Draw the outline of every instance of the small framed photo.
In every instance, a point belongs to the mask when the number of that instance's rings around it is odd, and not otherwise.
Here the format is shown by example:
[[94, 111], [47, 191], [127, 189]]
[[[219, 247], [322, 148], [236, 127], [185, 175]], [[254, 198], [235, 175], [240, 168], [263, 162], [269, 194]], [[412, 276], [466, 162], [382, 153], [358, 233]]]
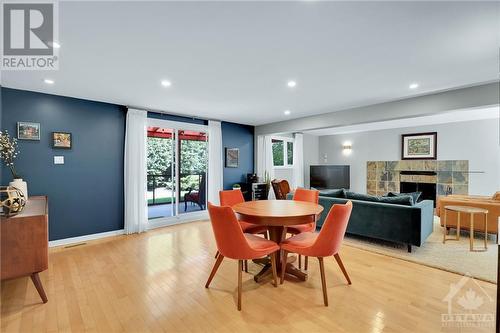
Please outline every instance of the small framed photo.
[[402, 160], [412, 160], [437, 159], [437, 132], [431, 132], [427, 133], [403, 134], [402, 136]]
[[17, 138], [20, 140], [32, 140], [39, 141], [40, 139], [40, 123], [26, 122], [17, 122]]
[[225, 148], [225, 166], [228, 168], [238, 168], [239, 166], [239, 148]]
[[72, 135], [71, 133], [63, 132], [52, 132], [52, 146], [53, 148], [64, 149], [71, 149], [72, 147]]

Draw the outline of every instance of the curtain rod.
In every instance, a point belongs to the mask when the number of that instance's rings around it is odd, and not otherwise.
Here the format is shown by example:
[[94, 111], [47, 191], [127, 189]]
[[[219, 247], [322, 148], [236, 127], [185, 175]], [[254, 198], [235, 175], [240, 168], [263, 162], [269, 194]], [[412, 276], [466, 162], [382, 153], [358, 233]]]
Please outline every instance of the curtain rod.
[[217, 121], [222, 122], [222, 120], [213, 118], [204, 118], [198, 117], [191, 115], [187, 115], [173, 112], [155, 109], [150, 108], [146, 108], [132, 105], [126, 105], [127, 108], [130, 108], [142, 110], [149, 112], [164, 114], [173, 116], [177, 116], [186, 118], [190, 118], [194, 120], [213, 121]]

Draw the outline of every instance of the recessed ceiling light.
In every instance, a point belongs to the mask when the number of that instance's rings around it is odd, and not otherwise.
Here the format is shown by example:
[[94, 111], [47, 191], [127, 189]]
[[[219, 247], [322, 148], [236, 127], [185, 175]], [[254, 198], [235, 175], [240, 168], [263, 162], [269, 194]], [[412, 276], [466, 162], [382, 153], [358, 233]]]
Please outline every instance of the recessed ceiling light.
[[50, 79], [44, 79], [44, 82], [47, 84], [53, 84], [56, 82], [54, 80]]
[[287, 83], [288, 87], [291, 87], [292, 88], [296, 86], [297, 85], [296, 81], [290, 80], [292, 81], [288, 81]]
[[290, 115], [291, 113], [291, 111], [289, 110], [285, 110], [284, 113], [284, 115]]
[[162, 80], [161, 83], [162, 86], [167, 87], [169, 87], [173, 84], [169, 81], [167, 80]]
[[410, 89], [417, 89], [419, 86], [419, 84], [417, 83], [411, 83], [409, 86]]
[[58, 42], [54, 41], [47, 43], [54, 48], [59, 49], [61, 46]]

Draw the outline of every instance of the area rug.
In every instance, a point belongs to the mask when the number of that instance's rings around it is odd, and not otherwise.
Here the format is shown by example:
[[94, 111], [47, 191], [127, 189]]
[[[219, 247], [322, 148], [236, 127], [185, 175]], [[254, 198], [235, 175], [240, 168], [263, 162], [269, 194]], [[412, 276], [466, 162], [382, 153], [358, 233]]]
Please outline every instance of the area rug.
[[[422, 247], [412, 246], [412, 253], [408, 253], [406, 245], [398, 245], [393, 243], [349, 235], [344, 238], [344, 244], [350, 246], [429, 266], [460, 274], [469, 274], [475, 278], [489, 282], [496, 283], [497, 265], [497, 255], [498, 247], [495, 243], [497, 237], [490, 235], [488, 241], [488, 250], [485, 252], [469, 252], [469, 236], [467, 232], [463, 231], [459, 241], [450, 241], [443, 245], [443, 229], [440, 225], [438, 216], [434, 218], [434, 230]], [[476, 235], [475, 243], [479, 248], [483, 243], [484, 235], [481, 233]], [[455, 230], [452, 230], [450, 236], [454, 235]]]

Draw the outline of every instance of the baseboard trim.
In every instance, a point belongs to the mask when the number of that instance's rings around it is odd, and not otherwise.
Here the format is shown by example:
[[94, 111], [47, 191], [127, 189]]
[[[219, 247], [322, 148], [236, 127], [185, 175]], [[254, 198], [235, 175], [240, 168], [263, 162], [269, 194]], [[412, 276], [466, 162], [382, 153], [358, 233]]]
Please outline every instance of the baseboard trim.
[[49, 247], [65, 246], [66, 245], [88, 241], [115, 236], [125, 234], [124, 229], [120, 229], [122, 230], [116, 230], [112, 231], [93, 234], [75, 237], [73, 237], [62, 239], [51, 241], [49, 241]]
[[208, 220], [209, 217], [207, 210], [195, 213], [190, 213], [185, 215], [183, 214], [177, 216], [173, 218], [162, 218], [149, 220], [148, 225], [148, 230], [152, 230], [158, 228], [166, 227], [170, 226], [198, 221], [204, 220]]

